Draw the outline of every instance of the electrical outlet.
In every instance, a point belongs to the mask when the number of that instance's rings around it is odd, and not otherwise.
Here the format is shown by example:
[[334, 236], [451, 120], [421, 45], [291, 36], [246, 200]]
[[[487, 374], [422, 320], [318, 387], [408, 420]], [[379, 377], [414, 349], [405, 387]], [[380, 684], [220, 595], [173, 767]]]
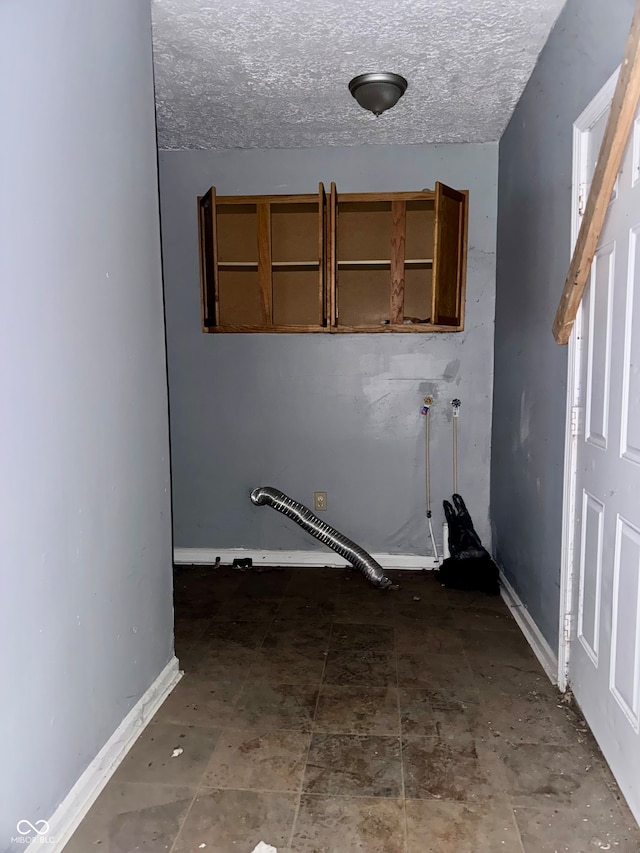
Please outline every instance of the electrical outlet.
[[320, 491], [314, 491], [314, 511], [326, 511], [327, 507], [327, 493]]

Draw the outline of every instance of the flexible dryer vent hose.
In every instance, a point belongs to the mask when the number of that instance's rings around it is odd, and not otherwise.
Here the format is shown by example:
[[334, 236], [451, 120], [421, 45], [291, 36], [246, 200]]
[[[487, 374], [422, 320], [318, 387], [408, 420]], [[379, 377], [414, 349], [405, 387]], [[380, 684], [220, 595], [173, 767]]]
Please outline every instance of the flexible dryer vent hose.
[[375, 586], [384, 589], [392, 586], [391, 580], [385, 576], [383, 569], [367, 552], [351, 540], [314, 515], [310, 509], [294, 500], [275, 488], [269, 487], [258, 487], [251, 492], [251, 501], [258, 506], [267, 505], [293, 520], [304, 530], [343, 557], [356, 568], [360, 570], [368, 581]]

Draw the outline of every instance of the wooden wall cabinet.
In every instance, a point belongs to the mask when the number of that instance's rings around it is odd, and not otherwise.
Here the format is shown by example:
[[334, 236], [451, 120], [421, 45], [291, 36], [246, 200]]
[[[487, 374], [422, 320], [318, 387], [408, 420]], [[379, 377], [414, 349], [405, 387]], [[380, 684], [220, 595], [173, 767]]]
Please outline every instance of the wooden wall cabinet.
[[211, 332], [407, 332], [458, 331], [463, 329], [466, 267], [468, 194], [437, 183], [434, 191], [388, 193], [338, 194], [334, 183], [328, 198], [321, 183], [317, 195], [217, 197], [213, 187], [198, 201], [203, 331]]

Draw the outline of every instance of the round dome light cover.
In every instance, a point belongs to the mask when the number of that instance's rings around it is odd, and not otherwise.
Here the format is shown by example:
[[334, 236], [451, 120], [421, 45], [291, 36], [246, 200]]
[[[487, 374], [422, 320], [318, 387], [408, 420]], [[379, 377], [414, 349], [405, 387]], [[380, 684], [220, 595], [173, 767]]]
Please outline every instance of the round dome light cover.
[[349, 82], [349, 90], [353, 96], [362, 107], [372, 112], [377, 116], [395, 105], [406, 90], [408, 85], [407, 80], [398, 74], [390, 73], [369, 73], [358, 75]]

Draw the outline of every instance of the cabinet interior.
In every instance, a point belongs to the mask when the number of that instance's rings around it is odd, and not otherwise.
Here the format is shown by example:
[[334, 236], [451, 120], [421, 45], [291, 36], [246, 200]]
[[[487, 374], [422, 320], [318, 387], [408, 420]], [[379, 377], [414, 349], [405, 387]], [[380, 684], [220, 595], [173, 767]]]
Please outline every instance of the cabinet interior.
[[463, 329], [467, 212], [467, 194], [436, 184], [436, 191], [372, 194], [338, 194], [334, 183], [328, 197], [321, 183], [317, 195], [217, 197], [213, 187], [198, 200], [203, 331], [385, 332], [390, 331], [450, 331]]

